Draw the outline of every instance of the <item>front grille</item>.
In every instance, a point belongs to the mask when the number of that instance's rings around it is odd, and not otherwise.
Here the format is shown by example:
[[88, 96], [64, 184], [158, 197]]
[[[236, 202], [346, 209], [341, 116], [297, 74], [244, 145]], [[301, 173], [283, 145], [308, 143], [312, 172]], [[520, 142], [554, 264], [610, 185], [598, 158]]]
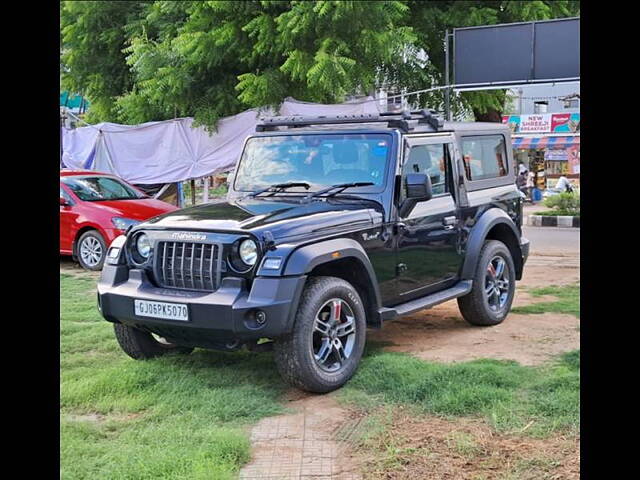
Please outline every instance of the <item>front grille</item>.
[[163, 287], [190, 290], [215, 291], [219, 285], [221, 273], [221, 250], [220, 245], [183, 242], [159, 242], [155, 249], [155, 277], [158, 284]]

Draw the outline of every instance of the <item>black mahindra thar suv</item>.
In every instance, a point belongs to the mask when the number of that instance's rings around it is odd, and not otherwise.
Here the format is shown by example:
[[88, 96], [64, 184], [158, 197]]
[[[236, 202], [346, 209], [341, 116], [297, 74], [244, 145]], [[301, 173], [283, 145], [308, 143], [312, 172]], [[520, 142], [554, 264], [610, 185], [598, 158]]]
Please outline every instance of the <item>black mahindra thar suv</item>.
[[111, 244], [98, 286], [98, 306], [105, 319], [114, 325], [115, 335], [124, 352], [135, 359], [144, 359], [172, 352], [188, 354], [195, 347], [226, 350], [272, 348], [279, 372], [289, 383], [311, 392], [327, 392], [342, 386], [355, 373], [363, 352], [367, 328], [381, 328], [386, 321], [456, 298], [462, 315], [472, 325], [487, 326], [502, 323], [510, 310], [517, 280], [521, 279], [530, 244], [521, 231], [523, 198], [516, 187], [509, 127], [498, 123], [445, 123], [431, 110], [395, 114], [325, 117], [274, 117], [262, 119], [243, 147], [225, 202], [200, 205], [165, 214], [133, 227]]

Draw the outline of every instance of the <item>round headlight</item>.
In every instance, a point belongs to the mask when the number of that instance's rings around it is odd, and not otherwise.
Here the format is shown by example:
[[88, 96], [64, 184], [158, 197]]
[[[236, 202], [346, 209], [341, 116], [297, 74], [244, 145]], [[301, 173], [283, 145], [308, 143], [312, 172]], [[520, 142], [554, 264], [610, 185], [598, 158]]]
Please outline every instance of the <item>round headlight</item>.
[[136, 240], [136, 248], [138, 253], [142, 258], [147, 259], [149, 256], [151, 248], [151, 244], [147, 235], [143, 233], [138, 236]]
[[239, 250], [239, 254], [240, 258], [246, 265], [253, 266], [256, 262], [258, 256], [256, 243], [250, 239], [246, 239], [240, 243]]

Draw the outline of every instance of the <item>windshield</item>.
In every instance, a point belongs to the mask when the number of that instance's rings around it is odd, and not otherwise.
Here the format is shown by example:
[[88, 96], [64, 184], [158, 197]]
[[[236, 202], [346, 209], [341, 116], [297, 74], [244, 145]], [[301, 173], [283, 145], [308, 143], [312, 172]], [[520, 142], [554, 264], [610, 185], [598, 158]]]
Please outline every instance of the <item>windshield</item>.
[[96, 201], [121, 200], [145, 198], [142, 194], [126, 184], [114, 178], [101, 176], [97, 177], [71, 176], [67, 177], [62, 177], [61, 181], [70, 188], [79, 199], [85, 201]]
[[254, 191], [276, 184], [294, 182], [306, 182], [311, 186], [308, 191], [301, 187], [289, 188], [287, 192], [313, 192], [332, 185], [350, 182], [372, 182], [374, 186], [362, 187], [379, 191], [379, 187], [383, 185], [390, 148], [391, 136], [386, 134], [306, 134], [308, 135], [255, 137], [248, 140], [238, 166], [234, 187], [239, 191]]

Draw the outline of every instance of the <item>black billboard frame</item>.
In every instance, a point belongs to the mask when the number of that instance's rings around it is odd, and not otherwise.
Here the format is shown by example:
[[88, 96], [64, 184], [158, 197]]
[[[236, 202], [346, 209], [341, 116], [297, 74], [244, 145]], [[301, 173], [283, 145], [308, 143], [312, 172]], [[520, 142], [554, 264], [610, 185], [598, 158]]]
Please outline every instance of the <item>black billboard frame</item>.
[[[517, 22], [488, 25], [454, 28], [451, 33], [447, 28], [444, 39], [445, 61], [445, 111], [448, 120], [451, 121], [450, 97], [451, 90], [457, 91], [472, 91], [483, 90], [508, 89], [519, 86], [528, 85], [554, 85], [558, 83], [575, 83], [580, 81], [580, 76], [543, 79], [530, 79], [472, 83], [462, 84], [450, 84], [451, 70], [455, 75], [455, 39], [457, 31], [466, 30], [472, 30], [501, 27], [523, 25], [531, 25], [531, 52], [530, 75], [535, 76], [535, 45], [536, 24], [576, 20], [580, 21], [580, 16], [533, 21]], [[452, 51], [453, 55], [453, 61], [449, 61], [451, 56], [450, 47], [451, 43], [453, 43]]]
[[[533, 78], [535, 74], [535, 45], [536, 24], [545, 24], [557, 22], [564, 22], [576, 20], [580, 21], [580, 16], [533, 21], [518, 22], [488, 25], [454, 28], [452, 33], [447, 30], [445, 36], [445, 60], [446, 84], [450, 86], [449, 77], [452, 65], [454, 72], [454, 80], [455, 77], [456, 32], [463, 31], [515, 26], [522, 25], [531, 25], [530, 59], [530, 74]], [[482, 87], [509, 88], [509, 85], [518, 86], [532, 84], [530, 85], [545, 83], [559, 83], [575, 81], [580, 81], [580, 76], [575, 77], [565, 77], [538, 79], [529, 79], [487, 82], [463, 83], [452, 85], [458, 91], [473, 89], [476, 87]], [[450, 65], [449, 45], [452, 40], [453, 45], [452, 50], [453, 60]]]

